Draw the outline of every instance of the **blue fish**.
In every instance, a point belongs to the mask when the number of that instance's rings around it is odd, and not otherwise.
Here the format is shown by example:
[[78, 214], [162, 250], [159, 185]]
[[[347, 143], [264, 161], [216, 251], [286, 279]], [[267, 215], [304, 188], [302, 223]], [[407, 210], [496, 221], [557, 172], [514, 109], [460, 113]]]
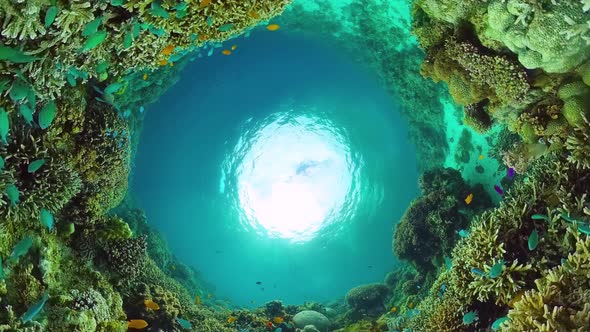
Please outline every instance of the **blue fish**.
[[530, 251], [533, 251], [537, 246], [539, 242], [539, 236], [537, 231], [536, 229], [532, 231], [528, 238], [528, 247]]
[[21, 115], [25, 121], [29, 126], [31, 126], [33, 121], [33, 112], [31, 108], [28, 104], [21, 104], [19, 108], [19, 111]]
[[144, 106], [140, 106], [139, 111], [141, 113], [143, 113], [145, 111]]
[[4, 144], [8, 144], [7, 138], [9, 131], [10, 124], [8, 115], [4, 108], [0, 106], [0, 141]]
[[208, 16], [207, 19], [207, 25], [211, 27], [213, 24], [213, 20], [211, 16]]
[[43, 225], [50, 231], [53, 229], [54, 223], [54, 218], [53, 214], [49, 211], [43, 208], [40, 211], [40, 220]]
[[180, 318], [177, 317], [176, 320], [182, 328], [186, 329], [190, 329], [192, 328], [192, 324], [187, 320]]
[[473, 267], [469, 270], [474, 274], [479, 275], [485, 277], [487, 276], [485, 272], [477, 268], [473, 268]]
[[28, 236], [21, 240], [15, 245], [9, 258], [10, 261], [15, 262], [22, 256], [26, 254], [32, 246], [33, 242], [33, 241], [32, 237]]
[[590, 227], [588, 225], [580, 224], [582, 225], [578, 225], [578, 231], [584, 234], [589, 235], [590, 235]]
[[469, 325], [476, 321], [478, 317], [476, 312], [474, 311], [470, 311], [464, 315], [462, 320], [464, 325]]
[[505, 264], [504, 260], [500, 260], [492, 266], [489, 272], [489, 277], [491, 278], [495, 278], [499, 277], [502, 273]]
[[21, 318], [21, 322], [26, 323], [32, 321], [42, 310], [49, 297], [47, 292], [45, 292], [40, 300], [28, 309], [25, 313]]
[[13, 184], [9, 184], [5, 189], [5, 193], [7, 197], [8, 197], [10, 201], [12, 206], [16, 206], [20, 201], [20, 193], [17, 187]]
[[461, 229], [458, 233], [460, 237], [463, 237], [464, 238], [468, 236], [469, 235], [468, 231], [467, 231], [463, 229]]
[[277, 327], [279, 328], [275, 329], [275, 332], [282, 332], [283, 331], [281, 327]]
[[508, 317], [502, 317], [497, 319], [493, 322], [491, 327], [493, 331], [499, 331], [501, 328], [501, 324], [508, 320]]
[[34, 161], [29, 164], [27, 169], [29, 173], [34, 173], [38, 170], [45, 164], [45, 160], [44, 159], [40, 159]]
[[451, 270], [452, 266], [452, 262], [450, 258], [449, 257], [445, 257], [445, 265], [447, 269], [447, 270]]
[[5, 166], [5, 162], [3, 158], [3, 157], [0, 156], [0, 171], [2, 171], [3, 170]]
[[541, 214], [533, 214], [531, 217], [531, 219], [536, 220], [544, 220], [548, 221], [549, 220], [548, 216]]
[[0, 255], [0, 280], [4, 280], [5, 278], [5, 274], [3, 268], [2, 262], [2, 258]]
[[226, 32], [231, 30], [233, 29], [235, 25], [232, 23], [228, 23], [223, 25], [218, 28], [218, 31], [222, 32]]

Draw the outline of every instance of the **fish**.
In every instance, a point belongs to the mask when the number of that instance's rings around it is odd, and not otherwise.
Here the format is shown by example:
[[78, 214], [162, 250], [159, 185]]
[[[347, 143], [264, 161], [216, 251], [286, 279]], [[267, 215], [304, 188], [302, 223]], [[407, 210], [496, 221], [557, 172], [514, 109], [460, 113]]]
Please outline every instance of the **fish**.
[[510, 167], [509, 167], [507, 171], [507, 176], [510, 180], [511, 179], [514, 177], [515, 173], [515, 172], [514, 168]]
[[6, 46], [0, 46], [0, 60], [4, 60], [15, 63], [26, 63], [33, 62], [42, 58], [36, 57], [26, 54], [18, 49], [11, 48]]
[[167, 59], [161, 59], [163, 60], [159, 60], [158, 63], [159, 66], [166, 66], [168, 63]]
[[237, 45], [232, 45], [231, 48], [232, 52], [233, 51], [237, 49]]
[[52, 25], [59, 11], [57, 7], [55, 6], [51, 6], [46, 12], [44, 19], [44, 27], [47, 28]]
[[4, 108], [0, 106], [0, 141], [4, 144], [8, 144], [7, 137], [8, 137], [9, 129], [10, 125], [8, 115]]
[[208, 298], [212, 298], [214, 296], [212, 294], [208, 294], [207, 296]]
[[141, 113], [143, 113], [145, 110], [144, 106], [140, 106], [139, 111]]
[[127, 49], [132, 46], [133, 40], [133, 36], [131, 32], [126, 32], [124, 36], [123, 44], [123, 48], [126, 49]]
[[5, 279], [5, 274], [3, 268], [2, 262], [2, 258], [0, 255], [0, 281]]
[[10, 90], [9, 95], [10, 99], [15, 102], [20, 101], [24, 99], [28, 96], [30, 92], [30, 88], [28, 84], [23, 80], [19, 79], [16, 79], [13, 83]]
[[218, 26], [218, 31], [223, 32], [227, 32], [231, 30], [235, 27], [235, 24], [231, 23], [226, 23], [228, 24], [224, 24], [219, 27]]
[[549, 221], [549, 220], [548, 216], [541, 214], [533, 214], [531, 217], [531, 219], [536, 220], [545, 220]]
[[199, 9], [202, 9], [208, 6], [211, 2], [211, 0], [201, 0], [199, 7]]
[[161, 53], [162, 55], [167, 56], [171, 54], [174, 51], [175, 47], [174, 45], [169, 44], [163, 49], [162, 49]]
[[21, 104], [19, 107], [19, 112], [25, 121], [29, 126], [31, 126], [33, 121], [33, 112], [30, 106], [26, 104]]
[[397, 308], [396, 306], [392, 306], [390, 310], [391, 313], [396, 313], [398, 309]]
[[177, 317], [176, 320], [182, 328], [186, 329], [190, 329], [192, 328], [192, 324], [187, 320]]
[[106, 88], [105, 87], [104, 93], [111, 94], [116, 93], [123, 88], [124, 84], [121, 82], [117, 82], [109, 84]]
[[450, 258], [449, 257], [445, 257], [445, 265], [447, 269], [447, 270], [451, 270], [452, 266], [452, 262]]
[[54, 101], [51, 101], [46, 104], [43, 107], [39, 114], [38, 120], [40, 128], [42, 129], [46, 129], [50, 126], [54, 119], [56, 114], [56, 106]]
[[49, 298], [49, 296], [47, 292], [45, 292], [42, 296], [40, 300], [39, 300], [26, 311], [21, 318], [22, 323], [24, 324], [33, 320], [42, 310], [45, 304]]
[[166, 33], [166, 31], [165, 30], [161, 28], [157, 28], [153, 26], [150, 25], [148, 29], [149, 32], [157, 36], [158, 37], [160, 37]]
[[494, 190], [501, 196], [505, 195], [504, 194], [504, 192], [498, 185], [494, 185]]
[[511, 308], [513, 308], [515, 303], [519, 301], [524, 296], [525, 292], [524, 290], [521, 290], [509, 301], [508, 306]]
[[210, 16], [208, 16], [207, 19], [207, 25], [211, 27], [213, 24], [213, 18]]
[[495, 331], [499, 331], [501, 328], [502, 323], [506, 322], [508, 319], [509, 318], [505, 316], [500, 318], [499, 318], [494, 321], [491, 326], [492, 330]]
[[33, 242], [33, 238], [29, 236], [26, 236], [26, 237], [20, 240], [14, 247], [9, 258], [10, 261], [14, 262], [18, 261], [18, 259], [27, 253], [32, 246]]
[[580, 224], [579, 226], [578, 224], [578, 231], [584, 234], [589, 235], [590, 235], [590, 228], [589, 226], [584, 224]]
[[39, 159], [34, 161], [29, 164], [27, 169], [29, 173], [34, 173], [42, 167], [45, 163], [45, 159]]
[[12, 206], [16, 206], [20, 201], [20, 193], [17, 187], [13, 184], [9, 184], [5, 189], [5, 193], [7, 197], [8, 197], [10, 201]]
[[275, 317], [272, 319], [273, 323], [278, 324], [280, 324], [284, 322], [284, 318], [282, 317], [276, 316], [278, 317]]
[[459, 230], [458, 234], [459, 236], [464, 238], [468, 236], [469, 234], [469, 232], [463, 229], [462, 229], [460, 230]]
[[79, 50], [83, 53], [87, 52], [93, 49], [99, 45], [106, 39], [107, 33], [106, 31], [99, 31], [88, 37], [88, 38], [84, 44], [83, 43], [81, 50]]
[[142, 77], [143, 80], [147, 80], [148, 77], [147, 73], [144, 73]]
[[249, 10], [246, 14], [252, 18], [256, 19], [260, 19], [260, 15], [255, 11], [253, 10]]
[[266, 29], [270, 31], [275, 31], [280, 29], [280, 26], [277, 24], [270, 24], [266, 26]]
[[122, 6], [124, 4], [125, 0], [111, 0], [110, 3], [111, 5], [116, 6]]
[[173, 67], [174, 65], [173, 61], [172, 63], [171, 61], [169, 64], [170, 67]]
[[407, 312], [408, 316], [408, 317], [412, 318], [420, 313], [420, 310], [414, 309], [412, 309]]
[[236, 321], [238, 319], [234, 316], [229, 316], [227, 319], [227, 323], [231, 323], [230, 324]]
[[8, 89], [8, 86], [10, 82], [9, 79], [5, 78], [4, 79], [0, 79], [0, 94], [1, 94]]
[[132, 319], [127, 322], [128, 329], [143, 329], [148, 326], [148, 324], [145, 320], [141, 319]]
[[487, 276], [485, 272], [477, 268], [472, 267], [470, 270], [473, 274], [478, 275], [484, 277], [486, 277]]
[[539, 242], [539, 237], [538, 233], [536, 229], [534, 229], [531, 233], [528, 238], [528, 247], [530, 251], [533, 251], [537, 246]]
[[414, 303], [412, 302], [411, 301], [408, 305], [408, 306], [411, 310], [414, 306]]
[[141, 31], [141, 25], [136, 19], [133, 24], [131, 32], [134, 39], [138, 37]]
[[43, 225], [50, 231], [53, 229], [54, 225], [54, 217], [52, 213], [48, 210], [43, 208], [40, 211], [40, 220]]
[[0, 156], [0, 171], [2, 171], [3, 170], [5, 166], [5, 162], [3, 158], [3, 157]]
[[484, 158], [484, 156], [483, 155], [479, 155], [478, 159], [481, 160], [485, 159]]
[[500, 260], [492, 266], [488, 274], [490, 278], [495, 278], [499, 277], [502, 273], [505, 264], [504, 260]]
[[231, 55], [232, 52], [229, 50], [226, 49], [222, 51], [222, 54], [226, 55], [230, 56], [228, 55]]
[[199, 296], [200, 295], [195, 295], [195, 304], [199, 305], [201, 304], [201, 300]]
[[474, 311], [470, 311], [464, 315], [462, 321], [464, 325], [469, 325], [476, 321], [478, 317], [476, 312]]
[[88, 37], [92, 35], [97, 32], [100, 25], [102, 23], [103, 17], [99, 17], [95, 19], [86, 24], [82, 32], [82, 36], [84, 37]]
[[277, 330], [276, 328], [274, 332], [282, 332], [283, 331], [282, 327], [278, 327]]
[[472, 202], [473, 196], [473, 194], [471, 193], [468, 195], [467, 196], [464, 201], [466, 201], [464, 202], [468, 205]]
[[151, 9], [150, 13], [154, 16], [159, 17], [163, 17], [161, 18], [168, 19], [169, 17], [169, 13], [161, 7], [161, 5], [159, 1], [152, 1], [151, 5]]
[[153, 301], [149, 299], [145, 299], [147, 300], [144, 300], [144, 305], [148, 308], [154, 310], [159, 310], [160, 308], [160, 306], [156, 303]]
[[257, 281], [256, 283], [257, 285], [261, 285], [263, 283], [261, 281]]

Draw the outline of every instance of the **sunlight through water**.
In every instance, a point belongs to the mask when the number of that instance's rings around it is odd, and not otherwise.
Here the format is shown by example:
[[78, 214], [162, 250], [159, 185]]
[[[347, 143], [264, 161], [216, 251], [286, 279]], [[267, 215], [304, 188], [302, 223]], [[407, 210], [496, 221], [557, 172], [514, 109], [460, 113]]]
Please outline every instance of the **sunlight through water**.
[[351, 219], [358, 201], [358, 171], [362, 164], [362, 159], [352, 156], [346, 132], [330, 121], [326, 115], [310, 108], [305, 112], [297, 112], [292, 109], [286, 112], [277, 112], [260, 121], [249, 120], [244, 124], [242, 134], [233, 150], [230, 159], [225, 161], [221, 190], [229, 187], [233, 189], [228, 193], [240, 215], [240, 221], [245, 228], [269, 237], [286, 239], [292, 242], [304, 242], [313, 239], [328, 227]]

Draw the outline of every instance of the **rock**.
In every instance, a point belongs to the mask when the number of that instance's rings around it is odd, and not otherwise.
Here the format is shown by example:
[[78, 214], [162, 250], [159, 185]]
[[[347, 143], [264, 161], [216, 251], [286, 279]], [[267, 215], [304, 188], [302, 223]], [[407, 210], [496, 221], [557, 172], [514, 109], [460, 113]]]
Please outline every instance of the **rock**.
[[298, 328], [304, 328], [309, 325], [313, 325], [316, 329], [322, 332], [327, 331], [330, 325], [330, 322], [328, 318], [322, 314], [316, 311], [309, 310], [305, 310], [300, 312], [293, 317], [293, 321]]

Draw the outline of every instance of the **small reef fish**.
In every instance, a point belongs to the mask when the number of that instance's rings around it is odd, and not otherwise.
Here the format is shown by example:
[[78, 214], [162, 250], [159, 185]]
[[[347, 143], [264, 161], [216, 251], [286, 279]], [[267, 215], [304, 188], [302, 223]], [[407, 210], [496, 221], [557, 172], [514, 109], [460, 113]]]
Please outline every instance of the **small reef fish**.
[[477, 268], [473, 268], [473, 266], [470, 270], [473, 274], [478, 275], [484, 277], [488, 276], [487, 275], [485, 272]]
[[9, 131], [9, 127], [10, 127], [8, 115], [4, 108], [0, 106], [0, 139], [3, 144], [8, 144], [7, 138]]
[[548, 216], [540, 214], [533, 214], [531, 217], [531, 219], [536, 220], [544, 220], [549, 221], [549, 220]]
[[249, 10], [246, 14], [252, 18], [256, 19], [260, 19], [260, 15], [255, 11], [253, 10]]
[[143, 80], [147, 80], [148, 77], [147, 73], [144, 73], [142, 77]]
[[159, 60], [158, 63], [159, 66], [166, 66], [168, 64], [168, 60], [166, 59], [161, 59], [163, 60]]
[[56, 115], [56, 106], [54, 101], [49, 101], [49, 102], [45, 104], [39, 114], [38, 120], [40, 128], [42, 129], [46, 129], [50, 126], [54, 119]]
[[464, 199], [466, 200], [464, 200], [467, 205], [468, 205], [472, 202], [473, 198], [473, 194], [471, 193]]
[[235, 27], [235, 24], [231, 23], [221, 25], [218, 29], [218, 31], [223, 32], [227, 32], [231, 30]]
[[462, 320], [464, 325], [469, 325], [476, 321], [478, 317], [476, 312], [474, 311], [470, 311], [464, 315]]
[[502, 273], [505, 264], [504, 260], [500, 260], [492, 266], [489, 272], [489, 277], [491, 278], [495, 278], [499, 277]]
[[469, 235], [468, 231], [467, 231], [463, 229], [461, 229], [458, 233], [459, 236], [464, 238], [468, 236]]
[[0, 60], [4, 60], [15, 63], [26, 63], [35, 61], [41, 59], [41, 58], [28, 55], [21, 51], [20, 50], [4, 46], [0, 46]]
[[494, 185], [494, 190], [501, 196], [505, 195], [504, 194], [504, 192], [498, 185]]
[[2, 262], [2, 258], [0, 255], [0, 281], [5, 279], [5, 274], [3, 268]]
[[229, 50], [226, 49], [222, 51], [222, 54], [227, 55], [231, 55], [232, 52]]
[[448, 256], [446, 257], [445, 258], [445, 265], [447, 269], [447, 270], [451, 270], [452, 266], [452, 262], [450, 258]]
[[33, 112], [30, 106], [26, 104], [21, 104], [19, 108], [19, 112], [25, 121], [29, 126], [31, 126], [33, 121]]
[[157, 1], [152, 1], [151, 6], [151, 11], [150, 11], [153, 16], [160, 17], [167, 19], [169, 18], [169, 13], [161, 7], [160, 3]]
[[208, 16], [207, 19], [207, 24], [210, 28], [213, 24], [213, 18], [210, 16]]
[[190, 329], [192, 328], [192, 324], [187, 320], [180, 318], [177, 317], [176, 320], [181, 327], [185, 329]]
[[447, 288], [446, 284], [442, 284], [440, 287], [439, 292], [438, 291], [439, 298], [442, 298], [444, 294], [445, 293]]
[[99, 17], [95, 19], [86, 24], [82, 32], [82, 36], [84, 37], [88, 37], [97, 32], [100, 25], [102, 23], [103, 17]]
[[266, 327], [270, 329], [271, 327], [272, 329], [273, 325], [271, 321], [269, 321], [266, 323]]
[[26, 82], [24, 80], [20, 79], [16, 79], [13, 83], [10, 90], [9, 95], [10, 99], [15, 102], [25, 99], [30, 92], [30, 88]]
[[261, 281], [257, 281], [256, 283], [257, 285], [261, 285], [263, 283]]
[[510, 180], [511, 179], [514, 177], [515, 173], [515, 172], [514, 168], [510, 167], [509, 167], [507, 171], [507, 176]]
[[199, 296], [200, 295], [195, 295], [195, 304], [199, 305], [201, 304], [201, 300]]
[[202, 9], [208, 6], [211, 2], [211, 0], [202, 0], [200, 3], [199, 9]]
[[208, 294], [207, 296], [208, 298], [212, 298], [214, 296], [212, 294]]
[[280, 324], [284, 322], [284, 318], [282, 317], [277, 317], [279, 316], [275, 317], [272, 319], [273, 323], [278, 324]]
[[421, 311], [416, 309], [412, 309], [407, 312], [408, 317], [411, 318], [419, 314], [420, 312]]
[[34, 173], [38, 170], [45, 164], [45, 160], [43, 159], [39, 159], [34, 161], [29, 164], [27, 169], [29, 173]]
[[81, 49], [80, 52], [85, 53], [93, 49], [99, 45], [106, 39], [107, 33], [106, 31], [99, 31], [88, 37], [88, 38], [84, 44], [83, 44]]
[[229, 316], [227, 319], [227, 323], [231, 324], [232, 323], [236, 321], [237, 319], [237, 317], [233, 316]]
[[128, 329], [143, 329], [148, 326], [148, 324], [145, 320], [141, 319], [132, 319], [127, 322], [128, 324]]
[[10, 261], [14, 262], [18, 261], [19, 258], [27, 253], [32, 246], [33, 242], [33, 241], [32, 237], [28, 236], [19, 241], [14, 247], [9, 258]]
[[277, 24], [271, 24], [267, 25], [266, 29], [270, 31], [276, 31], [280, 29], [280, 26]]
[[141, 113], [143, 113], [145, 110], [144, 106], [140, 106], [139, 111]]
[[232, 45], [231, 48], [232, 52], [233, 51], [237, 49], [237, 45]]
[[528, 247], [530, 251], [532, 251], [538, 246], [539, 240], [539, 236], [537, 231], [536, 229], [532, 231], [528, 238]]
[[44, 27], [47, 28], [52, 25], [58, 13], [58, 8], [55, 6], [51, 6], [46, 12], [44, 19]]
[[20, 201], [20, 193], [17, 187], [13, 184], [9, 184], [5, 189], [5, 193], [7, 197], [8, 197], [10, 201], [12, 206], [16, 206]]
[[508, 317], [502, 317], [497, 319], [492, 323], [491, 327], [493, 331], [499, 331], [501, 328], [502, 323], [506, 322], [508, 319]]
[[208, 36], [204, 34], [200, 35], [199, 34], [198, 39], [201, 41], [206, 41], [208, 38]]
[[111, 94], [116, 93], [121, 90], [124, 86], [125, 85], [121, 82], [110, 83], [104, 90], [104, 93]]
[[414, 306], [414, 303], [412, 302], [411, 301], [408, 305], [408, 306], [411, 310]]
[[169, 64], [170, 67], [173, 67], [174, 65], [173, 61], [172, 63], [171, 61]]
[[165, 56], [171, 55], [175, 48], [175, 46], [170, 44], [171, 45], [167, 45], [163, 50], [162, 48], [161, 54]]
[[397, 308], [396, 306], [392, 306], [390, 310], [391, 313], [396, 313], [398, 309]]
[[578, 231], [584, 234], [589, 235], [590, 235], [590, 228], [589, 226], [584, 224], [580, 224], [579, 226], [578, 224]]
[[510, 308], [513, 308], [515, 303], [521, 300], [522, 297], [524, 296], [525, 292], [524, 290], [520, 290], [509, 302], [508, 305]]
[[483, 155], [479, 155], [478, 159], [481, 160], [485, 159], [484, 158], [484, 156]]
[[160, 306], [156, 303], [153, 301], [149, 299], [145, 299], [147, 300], [144, 300], [144, 305], [148, 308], [154, 310], [159, 310], [160, 308]]
[[3, 157], [0, 156], [0, 171], [2, 171], [3, 170], [5, 165], [5, 161], [4, 161]]
[[26, 311], [21, 318], [21, 320], [23, 324], [31, 321], [40, 313], [48, 299], [49, 299], [49, 295], [46, 291], [38, 302], [37, 302]]
[[54, 225], [54, 217], [52, 213], [46, 209], [42, 208], [40, 211], [40, 220], [42, 224], [43, 225], [50, 231], [53, 229]]

